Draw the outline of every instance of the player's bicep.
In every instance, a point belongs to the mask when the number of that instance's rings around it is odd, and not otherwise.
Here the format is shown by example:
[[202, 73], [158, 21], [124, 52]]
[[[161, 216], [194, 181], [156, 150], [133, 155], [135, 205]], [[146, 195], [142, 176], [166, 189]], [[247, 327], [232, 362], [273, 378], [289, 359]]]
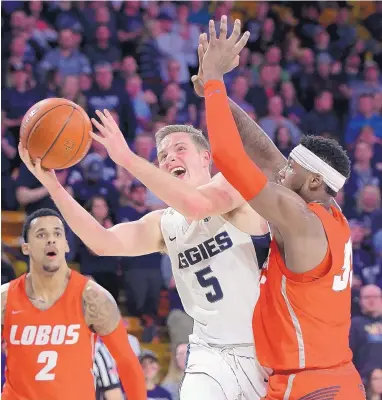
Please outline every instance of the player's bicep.
[[82, 298], [85, 320], [88, 326], [96, 333], [100, 336], [108, 335], [116, 329], [121, 319], [121, 315], [117, 304], [111, 294], [94, 281], [89, 281], [84, 290]]
[[312, 214], [305, 202], [302, 198], [292, 191], [280, 185], [270, 182], [268, 182], [264, 188], [252, 199], [249, 202], [252, 208], [260, 214], [266, 220], [282, 232], [286, 233], [291, 232], [296, 233], [300, 231], [305, 231], [306, 227], [310, 224]]
[[164, 210], [159, 210], [150, 213], [137, 221], [118, 224], [107, 230], [113, 235], [114, 245], [113, 254], [109, 255], [120, 256], [138, 256], [163, 251], [164, 247], [164, 243], [162, 233], [161, 234], [160, 221], [163, 211]]

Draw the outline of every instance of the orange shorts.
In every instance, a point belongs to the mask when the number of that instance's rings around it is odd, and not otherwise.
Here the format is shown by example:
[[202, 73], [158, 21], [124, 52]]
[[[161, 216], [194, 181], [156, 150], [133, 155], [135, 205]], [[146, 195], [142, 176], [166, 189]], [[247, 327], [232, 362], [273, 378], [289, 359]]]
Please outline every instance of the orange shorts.
[[337, 368], [321, 370], [314, 370], [300, 371], [294, 374], [274, 374], [270, 376], [267, 394], [263, 399], [270, 400], [366, 400], [365, 390], [360, 377], [353, 364], [351, 363]]

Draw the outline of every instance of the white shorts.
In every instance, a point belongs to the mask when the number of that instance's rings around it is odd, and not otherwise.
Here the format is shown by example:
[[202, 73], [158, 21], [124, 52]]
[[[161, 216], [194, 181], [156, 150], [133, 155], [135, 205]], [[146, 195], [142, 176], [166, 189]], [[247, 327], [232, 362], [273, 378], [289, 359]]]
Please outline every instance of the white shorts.
[[[189, 350], [185, 374], [204, 374], [210, 377], [219, 384], [225, 396], [229, 400], [234, 400], [238, 399], [247, 400], [257, 400], [266, 395], [266, 391], [268, 375], [264, 369], [259, 364], [255, 356], [255, 352], [253, 344], [218, 346], [208, 344], [197, 336], [193, 334], [188, 338], [190, 339]], [[198, 399], [196, 384], [194, 390], [194, 399]]]

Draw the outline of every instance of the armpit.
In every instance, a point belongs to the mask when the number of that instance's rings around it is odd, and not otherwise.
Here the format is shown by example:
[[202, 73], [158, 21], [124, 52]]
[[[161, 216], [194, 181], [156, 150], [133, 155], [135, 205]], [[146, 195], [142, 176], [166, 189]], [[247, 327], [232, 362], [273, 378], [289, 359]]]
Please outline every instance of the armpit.
[[89, 327], [100, 336], [107, 335], [115, 330], [121, 318], [120, 311], [114, 299], [111, 294], [95, 282], [89, 281], [86, 286], [83, 293], [83, 304], [85, 319]]

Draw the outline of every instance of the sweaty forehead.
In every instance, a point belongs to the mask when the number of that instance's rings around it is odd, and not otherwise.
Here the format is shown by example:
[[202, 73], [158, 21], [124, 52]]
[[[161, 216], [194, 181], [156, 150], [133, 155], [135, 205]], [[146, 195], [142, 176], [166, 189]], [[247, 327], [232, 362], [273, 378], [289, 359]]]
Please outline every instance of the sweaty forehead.
[[172, 147], [181, 142], [186, 143], [190, 143], [190, 138], [188, 134], [180, 132], [176, 132], [168, 135], [163, 139], [159, 145], [157, 150], [158, 152], [159, 153]]
[[39, 217], [34, 219], [31, 223], [31, 230], [36, 231], [40, 229], [53, 229], [57, 228], [64, 229], [63, 223], [62, 222], [58, 217], [54, 216], [42, 216], [44, 217]]

